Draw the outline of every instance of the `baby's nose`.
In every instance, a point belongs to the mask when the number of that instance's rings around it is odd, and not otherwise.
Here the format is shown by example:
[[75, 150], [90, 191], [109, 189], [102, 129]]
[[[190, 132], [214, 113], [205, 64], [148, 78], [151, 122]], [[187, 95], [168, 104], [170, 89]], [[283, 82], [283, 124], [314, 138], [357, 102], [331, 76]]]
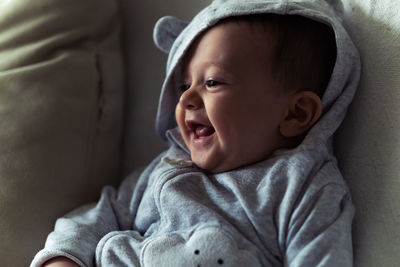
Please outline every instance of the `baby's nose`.
[[201, 95], [194, 89], [190, 88], [184, 92], [181, 96], [179, 101], [183, 108], [190, 110], [193, 110], [198, 109], [203, 107], [203, 101]]

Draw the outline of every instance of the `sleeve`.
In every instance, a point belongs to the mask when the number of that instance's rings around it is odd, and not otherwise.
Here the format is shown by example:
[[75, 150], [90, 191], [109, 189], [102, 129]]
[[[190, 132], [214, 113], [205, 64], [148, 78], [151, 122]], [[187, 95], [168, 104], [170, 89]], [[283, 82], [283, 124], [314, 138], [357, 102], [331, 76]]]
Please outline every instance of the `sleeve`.
[[353, 266], [352, 238], [351, 233], [351, 226], [354, 213], [354, 208], [348, 190], [344, 185], [332, 183], [324, 186], [315, 193], [305, 194], [294, 211], [290, 220], [286, 242], [285, 266], [295, 267], [300, 266], [326, 267], [330, 266], [334, 267], [339, 266], [344, 267]]
[[97, 204], [87, 205], [77, 209], [56, 221], [54, 231], [49, 234], [46, 241], [45, 248], [37, 253], [30, 266], [33, 267], [39, 267], [48, 260], [55, 257], [62, 256], [66, 257], [74, 261], [80, 266], [94, 266], [95, 253], [97, 245], [102, 238], [107, 234], [113, 231], [117, 231], [132, 230], [132, 224], [145, 191], [149, 186], [149, 180], [150, 174], [154, 168], [155, 164], [160, 161], [159, 157], [151, 163], [141, 175], [136, 186], [135, 183], [137, 177], [134, 173], [127, 177], [120, 186], [118, 191], [111, 187], [107, 186], [103, 188], [100, 199]]

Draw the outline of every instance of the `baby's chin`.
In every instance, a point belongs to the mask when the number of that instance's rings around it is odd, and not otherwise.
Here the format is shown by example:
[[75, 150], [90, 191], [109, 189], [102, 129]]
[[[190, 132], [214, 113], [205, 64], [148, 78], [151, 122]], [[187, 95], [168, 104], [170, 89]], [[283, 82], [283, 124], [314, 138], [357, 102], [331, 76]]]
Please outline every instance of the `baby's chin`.
[[209, 173], [217, 174], [218, 173], [228, 172], [239, 168], [247, 164], [241, 163], [237, 163], [221, 160], [222, 159], [206, 160], [196, 159], [196, 157], [192, 158], [192, 160], [195, 165], [203, 170], [208, 172]]
[[216, 156], [204, 158], [196, 158], [196, 156], [192, 157], [192, 161], [195, 165], [203, 170], [214, 174], [232, 171], [252, 165], [265, 160], [271, 155], [273, 151], [269, 153], [264, 155], [260, 155], [257, 157], [252, 157], [249, 154], [248, 157], [223, 157], [222, 155], [217, 157]]
[[203, 170], [209, 173], [219, 173], [228, 171], [228, 168], [226, 168], [220, 164], [219, 164], [216, 162], [215, 161], [202, 158], [198, 158], [194, 155], [193, 154], [192, 159], [193, 163], [198, 167]]

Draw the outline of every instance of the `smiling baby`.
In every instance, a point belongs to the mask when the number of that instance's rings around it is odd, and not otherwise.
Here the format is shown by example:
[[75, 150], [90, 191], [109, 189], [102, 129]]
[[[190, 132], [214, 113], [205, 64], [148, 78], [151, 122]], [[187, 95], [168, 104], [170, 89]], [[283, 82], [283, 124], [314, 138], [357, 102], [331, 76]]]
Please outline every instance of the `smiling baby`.
[[348, 188], [343, 179], [332, 151], [332, 137], [342, 121], [356, 89], [360, 71], [360, 65], [357, 51], [344, 28], [336, 11], [324, 1], [216, 0], [202, 11], [189, 23], [170, 17], [163, 17], [155, 27], [155, 40], [158, 47], [169, 54], [166, 77], [161, 94], [157, 118], [157, 131], [170, 147], [153, 161], [141, 175], [136, 185], [134, 176], [127, 177], [117, 191], [110, 187], [105, 187], [98, 203], [81, 208], [57, 220], [54, 231], [49, 235], [44, 249], [37, 254], [31, 266], [239, 266], [352, 266], [352, 250], [351, 227], [354, 210]]

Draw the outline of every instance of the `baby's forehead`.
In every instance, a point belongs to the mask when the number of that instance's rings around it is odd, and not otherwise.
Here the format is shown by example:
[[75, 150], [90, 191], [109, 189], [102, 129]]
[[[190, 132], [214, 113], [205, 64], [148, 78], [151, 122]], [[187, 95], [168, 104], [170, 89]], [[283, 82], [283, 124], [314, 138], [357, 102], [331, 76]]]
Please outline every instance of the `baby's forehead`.
[[229, 18], [221, 21], [204, 31], [194, 40], [185, 54], [183, 62], [185, 66], [192, 58], [194, 54], [200, 50], [206, 50], [210, 49], [210, 44], [218, 41], [218, 45], [213, 47], [220, 52], [221, 55], [227, 54], [232, 56], [232, 53], [226, 53], [227, 51], [236, 50], [238, 53], [250, 55], [259, 59], [265, 59], [276, 45], [276, 39], [266, 26], [264, 24], [241, 18]]
[[249, 42], [253, 42], [259, 44], [269, 44], [277, 38], [274, 34], [272, 25], [269, 25], [268, 21], [263, 20], [259, 19], [250, 19], [250, 15], [245, 17], [234, 17], [223, 19], [213, 26], [205, 31], [206, 33], [213, 29], [217, 27], [221, 29], [219, 30], [228, 34], [231, 28], [235, 28], [240, 29], [240, 35], [234, 35], [233, 37], [237, 39], [241, 39], [245, 38]]
[[279, 15], [266, 14], [261, 15], [250, 15], [234, 17], [229, 17], [221, 20], [216, 24], [212, 27], [207, 30], [207, 31], [215, 27], [222, 26], [222, 29], [228, 27], [240, 27], [249, 34], [252, 38], [247, 39], [250, 41], [255, 40], [267, 43], [273, 42], [277, 38], [277, 34], [279, 30], [276, 24], [277, 22], [273, 18]]

